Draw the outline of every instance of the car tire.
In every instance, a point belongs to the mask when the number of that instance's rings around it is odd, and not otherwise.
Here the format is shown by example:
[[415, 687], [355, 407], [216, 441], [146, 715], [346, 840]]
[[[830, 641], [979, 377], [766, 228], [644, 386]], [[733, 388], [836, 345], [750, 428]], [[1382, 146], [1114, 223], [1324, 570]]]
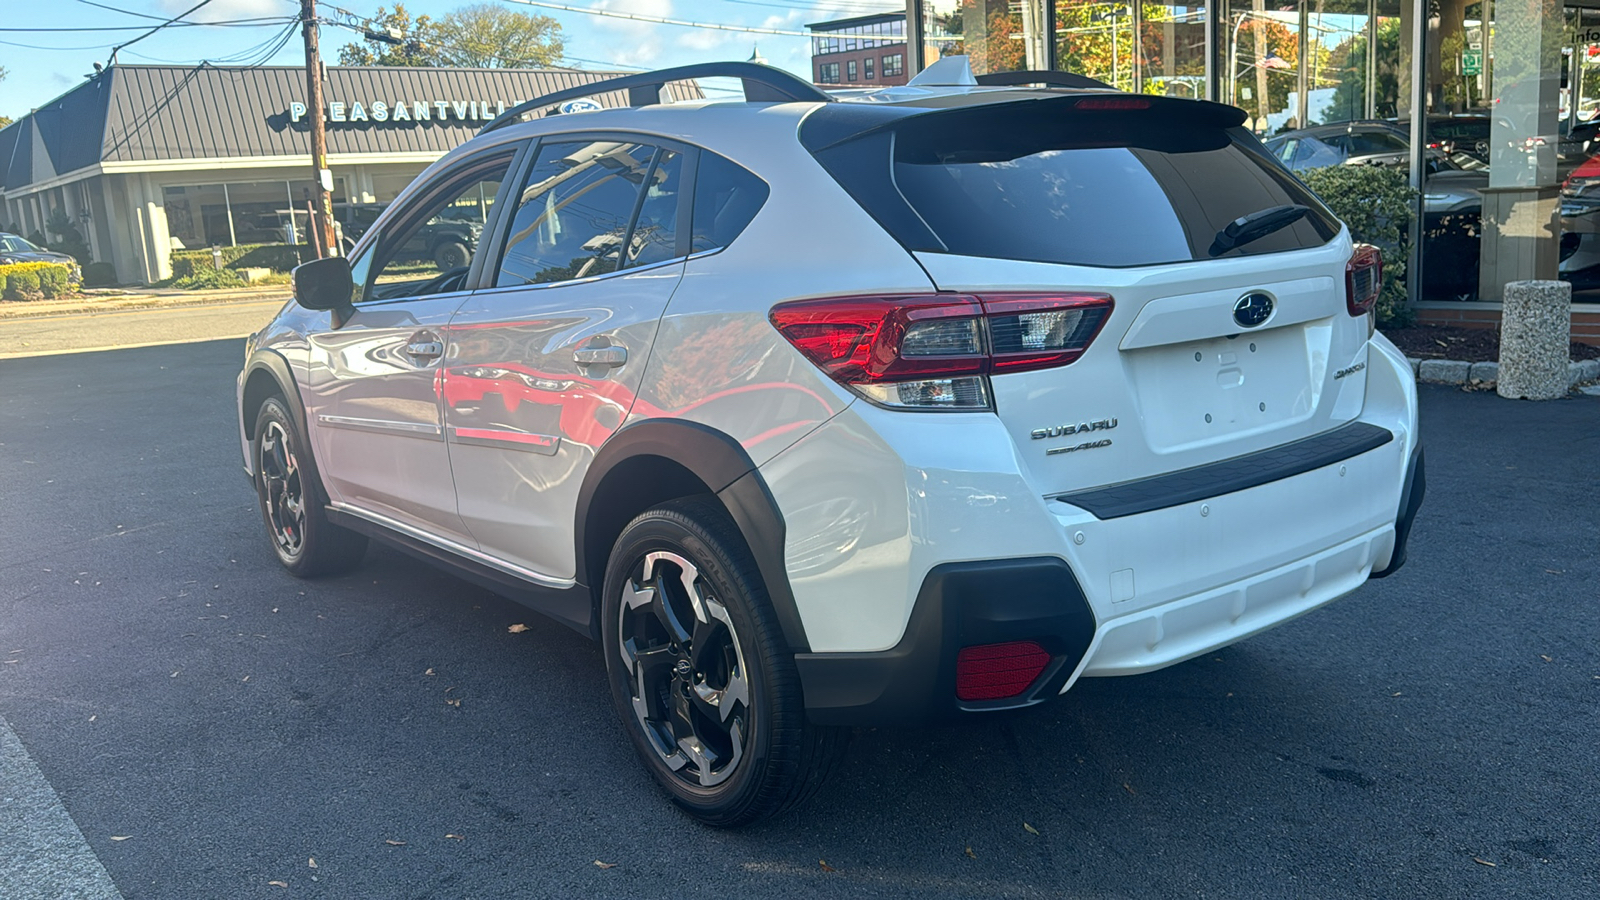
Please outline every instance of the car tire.
[[742, 825], [787, 810], [813, 794], [836, 766], [849, 740], [846, 729], [817, 727], [807, 720], [798, 674], [753, 558], [737, 528], [717, 501], [707, 496], [676, 500], [641, 513], [622, 531], [607, 564], [602, 605], [602, 646], [615, 707], [642, 761], [678, 806], [707, 824], [723, 827]]
[[439, 270], [443, 272], [469, 265], [471, 260], [471, 253], [464, 243], [457, 241], [444, 241], [434, 247], [433, 258]]
[[251, 449], [258, 501], [271, 547], [282, 565], [293, 575], [304, 578], [335, 574], [353, 569], [361, 562], [368, 544], [366, 536], [332, 524], [326, 517], [320, 486], [301, 462], [308, 458], [305, 442], [289, 409], [279, 396], [266, 398], [258, 412]]

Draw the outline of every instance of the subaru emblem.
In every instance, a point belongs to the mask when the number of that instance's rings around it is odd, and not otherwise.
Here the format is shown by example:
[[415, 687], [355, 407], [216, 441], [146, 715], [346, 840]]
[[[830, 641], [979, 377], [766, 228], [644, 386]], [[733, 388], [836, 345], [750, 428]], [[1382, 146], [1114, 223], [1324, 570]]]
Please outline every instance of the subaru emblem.
[[1236, 323], [1245, 328], [1253, 328], [1261, 325], [1272, 315], [1275, 305], [1273, 298], [1264, 292], [1252, 292], [1244, 295], [1236, 303], [1233, 309], [1233, 317]]

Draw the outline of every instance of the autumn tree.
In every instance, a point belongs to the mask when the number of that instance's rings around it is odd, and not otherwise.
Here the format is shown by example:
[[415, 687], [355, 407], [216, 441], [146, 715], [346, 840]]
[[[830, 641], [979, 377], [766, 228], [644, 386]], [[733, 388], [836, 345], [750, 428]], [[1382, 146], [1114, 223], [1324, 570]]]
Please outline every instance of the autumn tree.
[[438, 50], [442, 65], [484, 68], [520, 68], [553, 66], [562, 58], [564, 47], [561, 25], [553, 17], [517, 12], [495, 4], [483, 3], [462, 7], [439, 20], [434, 29], [442, 42]]
[[[13, 120], [9, 117], [0, 115], [0, 128], [3, 128], [11, 124]], [[4, 80], [7, 74], [7, 70], [3, 67], [0, 67], [0, 81]]]
[[514, 11], [494, 4], [483, 3], [462, 7], [435, 21], [426, 15], [412, 17], [401, 3], [390, 9], [381, 6], [369, 21], [369, 31], [382, 37], [366, 37], [362, 42], [344, 45], [338, 53], [341, 65], [370, 66], [513, 68], [551, 66], [561, 60], [564, 46], [560, 23], [551, 17]]

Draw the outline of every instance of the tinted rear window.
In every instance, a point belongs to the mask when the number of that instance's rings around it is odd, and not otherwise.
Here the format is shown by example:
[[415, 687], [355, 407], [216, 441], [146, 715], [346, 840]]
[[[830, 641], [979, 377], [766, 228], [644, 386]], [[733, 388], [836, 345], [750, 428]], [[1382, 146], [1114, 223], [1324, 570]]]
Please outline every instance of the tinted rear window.
[[[1212, 258], [1208, 251], [1218, 232], [1238, 217], [1276, 206], [1296, 203], [1312, 209], [1301, 221], [1221, 255], [1251, 255], [1320, 246], [1337, 234], [1339, 224], [1320, 202], [1243, 130], [1175, 120], [1154, 110], [1047, 113], [1044, 103], [1018, 103], [907, 118], [888, 129], [820, 151], [817, 156], [864, 207], [910, 249], [996, 258], [1115, 267], [1141, 266]], [[874, 176], [892, 184], [871, 184]]]

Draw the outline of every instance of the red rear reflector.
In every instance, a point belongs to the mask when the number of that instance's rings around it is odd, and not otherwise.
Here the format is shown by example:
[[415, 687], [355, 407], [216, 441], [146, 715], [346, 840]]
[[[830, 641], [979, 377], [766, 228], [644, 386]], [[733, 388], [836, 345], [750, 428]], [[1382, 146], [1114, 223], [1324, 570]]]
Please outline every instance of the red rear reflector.
[[1364, 316], [1372, 310], [1379, 296], [1382, 282], [1382, 258], [1378, 247], [1368, 244], [1356, 244], [1353, 255], [1346, 265], [1347, 310], [1352, 317]]
[[1092, 97], [1078, 100], [1074, 105], [1075, 109], [1092, 110], [1128, 110], [1147, 109], [1152, 106], [1152, 100], [1146, 97]]
[[1014, 697], [1026, 691], [1051, 662], [1050, 654], [1034, 641], [1020, 641], [963, 648], [957, 656], [956, 695], [962, 701], [992, 700]]

